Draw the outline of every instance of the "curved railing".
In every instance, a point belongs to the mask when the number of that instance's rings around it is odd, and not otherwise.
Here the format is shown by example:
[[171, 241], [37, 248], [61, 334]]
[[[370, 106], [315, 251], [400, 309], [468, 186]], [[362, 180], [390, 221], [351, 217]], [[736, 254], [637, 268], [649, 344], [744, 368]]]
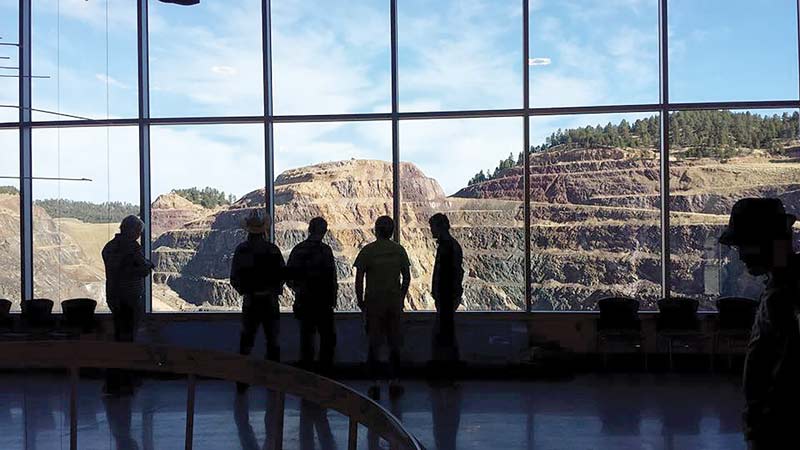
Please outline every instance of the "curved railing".
[[269, 361], [257, 360], [231, 353], [164, 346], [100, 341], [32, 341], [0, 343], [0, 368], [55, 368], [68, 369], [71, 377], [70, 410], [70, 450], [77, 450], [77, 388], [80, 368], [117, 369], [184, 374], [188, 376], [185, 448], [192, 449], [192, 442], [196, 377], [213, 378], [265, 387], [273, 392], [275, 403], [274, 409], [277, 419], [269, 437], [271, 449], [282, 449], [285, 394], [290, 394], [339, 412], [349, 418], [348, 449], [356, 449], [359, 424], [389, 443], [391, 450], [423, 450], [417, 441], [390, 412], [368, 398], [340, 383], [293, 367]]

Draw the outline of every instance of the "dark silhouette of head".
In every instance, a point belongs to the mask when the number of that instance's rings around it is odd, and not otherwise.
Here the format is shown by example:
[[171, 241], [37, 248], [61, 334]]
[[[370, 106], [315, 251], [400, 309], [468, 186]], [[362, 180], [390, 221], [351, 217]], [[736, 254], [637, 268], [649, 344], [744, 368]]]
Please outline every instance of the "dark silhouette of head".
[[308, 237], [321, 240], [327, 232], [328, 228], [328, 223], [324, 218], [320, 217], [314, 217], [309, 223], [308, 231], [310, 236]]
[[768, 198], [745, 198], [736, 202], [732, 209], [728, 225], [718, 240], [722, 244], [737, 247], [740, 258], [752, 275], [762, 275], [787, 266], [789, 259], [793, 252], [792, 239], [792, 226], [796, 219], [793, 215], [787, 214], [780, 199]]
[[435, 239], [439, 239], [442, 236], [449, 234], [450, 226], [449, 220], [446, 215], [440, 213], [436, 213], [429, 219], [429, 223], [432, 235]]
[[134, 240], [138, 239], [141, 235], [143, 230], [144, 225], [141, 219], [134, 215], [129, 215], [123, 219], [120, 225], [120, 232], [121, 236], [127, 239]]
[[268, 228], [266, 218], [260, 214], [258, 210], [253, 210], [249, 216], [244, 220], [244, 227], [247, 231], [249, 235], [256, 235], [265, 236]]
[[374, 231], [377, 238], [382, 239], [391, 239], [394, 233], [394, 222], [392, 218], [388, 216], [381, 216], [376, 220], [375, 225]]

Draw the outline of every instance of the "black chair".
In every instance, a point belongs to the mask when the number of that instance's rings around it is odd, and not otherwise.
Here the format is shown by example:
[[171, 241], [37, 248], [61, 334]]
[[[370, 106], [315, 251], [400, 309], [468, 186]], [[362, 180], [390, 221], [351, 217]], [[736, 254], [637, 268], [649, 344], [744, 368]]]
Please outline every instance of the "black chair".
[[645, 371], [648, 367], [647, 354], [641, 329], [641, 322], [638, 314], [640, 302], [632, 298], [618, 297], [609, 297], [598, 300], [597, 306], [600, 313], [597, 323], [597, 352], [602, 352], [604, 368], [607, 368], [608, 346], [612, 343], [627, 345], [639, 351], [643, 356]]
[[[659, 338], [667, 342], [670, 370], [674, 369], [673, 353], [676, 344], [685, 349], [690, 349], [693, 345], [706, 339], [701, 330], [700, 323], [697, 313], [699, 302], [695, 299], [679, 297], [673, 297], [659, 300], [658, 304], [659, 312], [657, 323], [657, 333]], [[711, 367], [713, 370], [713, 351], [711, 357]]]
[[718, 325], [714, 337], [714, 344], [713, 349], [714, 355], [718, 354], [720, 347], [720, 343], [724, 341], [728, 357], [728, 368], [732, 367], [734, 352], [743, 353], [746, 349], [750, 336], [751, 329], [757, 313], [758, 301], [750, 298], [738, 297], [720, 297], [716, 303], [718, 314]]
[[94, 317], [97, 304], [95, 300], [87, 298], [76, 298], [63, 301], [61, 305], [63, 315], [62, 324], [64, 327], [77, 329], [83, 332], [89, 332], [94, 328], [95, 322]]
[[8, 329], [12, 328], [13, 324], [13, 320], [10, 314], [10, 310], [12, 305], [11, 301], [7, 299], [0, 299], [0, 329]]
[[51, 328], [54, 324], [52, 313], [54, 302], [49, 299], [41, 299], [36, 299], [26, 300], [21, 303], [21, 314], [23, 325], [29, 329], [36, 329]]

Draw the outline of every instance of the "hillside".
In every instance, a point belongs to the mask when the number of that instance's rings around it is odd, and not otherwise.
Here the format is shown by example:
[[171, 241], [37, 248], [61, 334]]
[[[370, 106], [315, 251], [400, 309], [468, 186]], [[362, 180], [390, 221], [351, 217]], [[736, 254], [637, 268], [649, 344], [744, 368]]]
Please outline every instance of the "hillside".
[[[474, 201], [462, 199], [447, 199], [437, 181], [426, 177], [415, 165], [405, 163], [401, 166], [404, 228], [402, 239], [411, 259], [413, 282], [409, 302], [410, 309], [429, 309], [433, 308], [429, 284], [435, 245], [429, 235], [427, 220], [434, 211], [447, 210], [452, 217], [455, 230], [467, 250], [467, 307], [471, 309], [520, 309], [524, 302], [521, 203], [511, 201]], [[288, 170], [276, 179], [276, 241], [288, 257], [289, 250], [305, 237], [308, 220], [318, 215], [325, 216], [331, 225], [328, 240], [335, 253], [341, 286], [339, 309], [351, 310], [355, 308], [352, 264], [359, 249], [373, 239], [371, 229], [376, 218], [392, 212], [391, 179], [391, 164], [379, 161], [349, 160]], [[167, 286], [181, 298], [209, 309], [239, 307], [240, 299], [226, 282], [233, 249], [245, 236], [240, 224], [253, 208], [263, 208], [264, 191], [254, 191], [235, 203], [231, 207], [164, 233], [154, 243], [154, 261], [158, 264], [154, 279], [160, 286]], [[288, 295], [281, 301], [287, 308], [291, 301]]]
[[[655, 149], [585, 148], [563, 148], [531, 155], [531, 183], [534, 292], [540, 307], [584, 309], [592, 305], [579, 303], [590, 294], [588, 285], [603, 291], [656, 298], [660, 276], [659, 160]], [[672, 286], [676, 294], [708, 298], [719, 292], [731, 294], [755, 294], [761, 288], [726, 249], [716, 245], [716, 240], [725, 225], [733, 203], [742, 197], [765, 196], [781, 198], [791, 213], [800, 214], [800, 161], [788, 147], [781, 156], [771, 156], [767, 152], [751, 151], [744, 156], [732, 157], [724, 164], [711, 158], [673, 158], [670, 167]], [[522, 166], [506, 170], [503, 176], [464, 188], [454, 195], [459, 198], [520, 200], [523, 196]]]

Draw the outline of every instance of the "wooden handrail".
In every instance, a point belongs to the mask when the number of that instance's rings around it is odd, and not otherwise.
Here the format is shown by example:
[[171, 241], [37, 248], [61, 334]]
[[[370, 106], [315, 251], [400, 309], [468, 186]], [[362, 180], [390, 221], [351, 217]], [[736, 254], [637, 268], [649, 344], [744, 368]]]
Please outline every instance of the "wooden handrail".
[[[423, 450], [418, 442], [391, 413], [377, 403], [342, 384], [309, 372], [286, 365], [264, 360], [258, 360], [228, 352], [182, 348], [178, 347], [102, 341], [27, 341], [0, 343], [0, 368], [58, 368], [67, 369], [75, 375], [80, 368], [121, 369], [189, 375], [189, 396], [194, 396], [194, 377], [213, 378], [265, 387], [280, 394], [281, 399], [286, 394], [293, 395], [317, 404], [324, 408], [335, 410], [350, 418], [350, 439], [357, 438], [355, 430], [360, 423], [388, 442], [393, 450]], [[191, 436], [187, 436], [187, 448], [191, 448]], [[77, 376], [73, 375], [73, 383], [77, 383]], [[194, 414], [189, 409], [187, 404], [187, 414]]]

